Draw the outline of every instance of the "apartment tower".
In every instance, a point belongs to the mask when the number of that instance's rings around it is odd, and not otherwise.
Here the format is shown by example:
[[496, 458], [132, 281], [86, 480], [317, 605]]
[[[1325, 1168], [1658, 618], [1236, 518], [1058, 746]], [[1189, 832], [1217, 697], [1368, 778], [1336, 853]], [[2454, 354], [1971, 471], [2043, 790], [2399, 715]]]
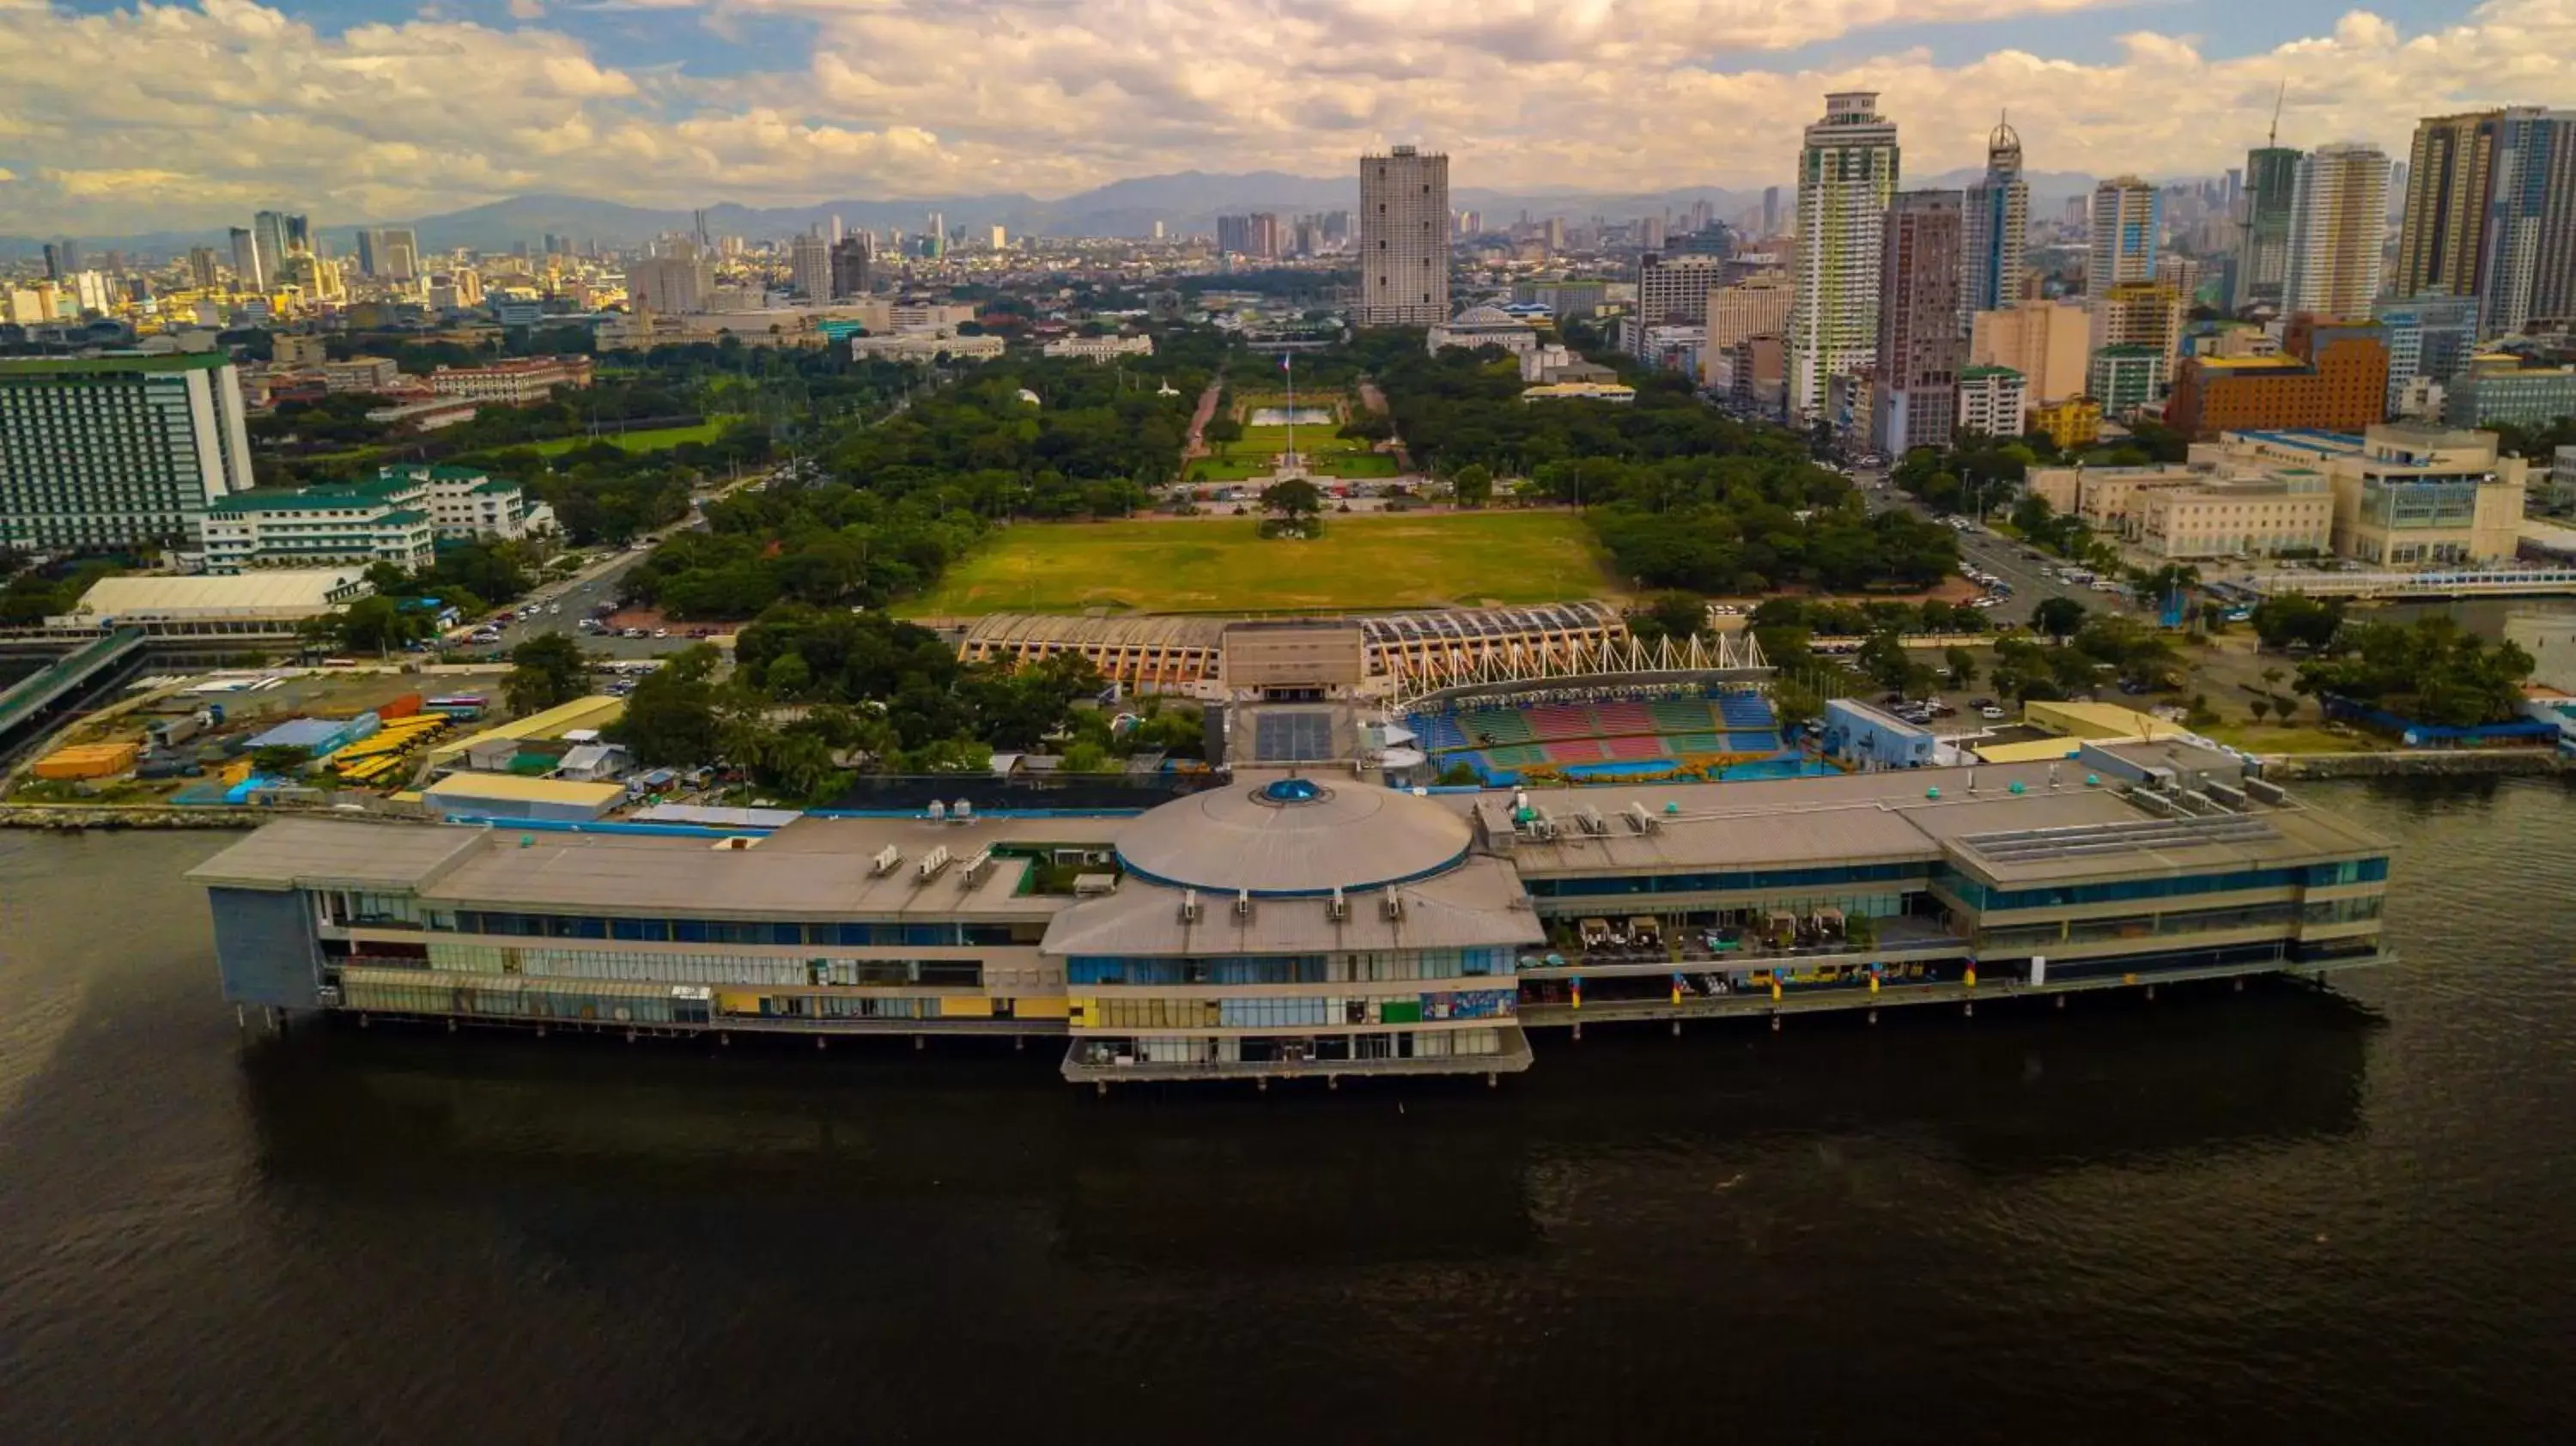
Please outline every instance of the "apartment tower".
[[2388, 157], [2374, 145], [2340, 144], [2320, 148], [2300, 161], [2293, 194], [2288, 270], [2284, 285], [2284, 309], [2292, 314], [2307, 313], [2325, 321], [2369, 318], [2381, 290], [2390, 166]]
[[1872, 388], [1872, 447], [1894, 458], [1912, 447], [1948, 448], [1955, 430], [1959, 374], [1966, 365], [1967, 344], [1957, 296], [1962, 280], [1963, 196], [1959, 191], [1904, 192], [1894, 197], [1886, 216], [1879, 293], [1877, 385]]
[[1963, 273], [1961, 292], [1962, 326], [1976, 313], [2007, 306], [2019, 296], [2028, 228], [2028, 183], [2022, 179], [2022, 147], [2016, 132], [2007, 124], [1998, 124], [1990, 136], [1985, 178], [1965, 192], [1962, 231]]
[[1878, 114], [1876, 92], [1829, 93], [1825, 117], [1805, 128], [1797, 190], [1795, 264], [1796, 291], [1786, 349], [1786, 405], [1792, 421], [1813, 421], [1826, 411], [1832, 379], [1870, 369], [1876, 362], [1883, 230], [1901, 164], [1896, 125]]
[[1404, 145], [1382, 155], [1364, 155], [1360, 160], [1361, 202], [1359, 259], [1362, 298], [1354, 319], [1362, 326], [1428, 325], [1449, 319], [1449, 207], [1448, 156]]

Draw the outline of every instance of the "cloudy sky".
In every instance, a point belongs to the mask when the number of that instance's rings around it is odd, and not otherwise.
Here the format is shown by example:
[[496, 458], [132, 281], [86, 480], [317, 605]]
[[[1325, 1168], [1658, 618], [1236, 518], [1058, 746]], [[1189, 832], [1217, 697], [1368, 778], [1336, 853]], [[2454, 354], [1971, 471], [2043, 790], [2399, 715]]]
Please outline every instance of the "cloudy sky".
[[247, 0], [0, 0], [0, 233], [109, 234], [210, 224], [272, 205], [307, 211], [323, 224], [414, 216], [538, 190], [670, 206], [1020, 191], [1051, 198], [1124, 177], [1191, 169], [1340, 173], [1362, 147], [1415, 140], [1451, 151], [1456, 185], [1601, 189], [1779, 182], [1825, 89], [1875, 88], [1901, 128], [1914, 175], [1975, 162], [1998, 107], [2008, 106], [2035, 170], [2212, 174], [2260, 139], [2277, 85], [2288, 82], [2287, 143], [2372, 139], [2401, 155], [2415, 115], [2500, 101], [2576, 106], [2576, 0], [2372, 0], [2368, 10], [2321, 0], [1017, 0], [303, 0], [271, 6]]

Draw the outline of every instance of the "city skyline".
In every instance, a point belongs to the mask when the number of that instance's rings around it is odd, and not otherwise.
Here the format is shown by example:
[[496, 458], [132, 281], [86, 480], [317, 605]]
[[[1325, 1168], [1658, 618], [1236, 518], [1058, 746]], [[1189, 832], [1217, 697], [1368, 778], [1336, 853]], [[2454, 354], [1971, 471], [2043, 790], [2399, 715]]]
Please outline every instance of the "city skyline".
[[88, 14], [4, 0], [0, 44], [20, 79], [0, 105], [0, 205], [16, 231], [103, 235], [198, 227], [283, 206], [338, 225], [404, 219], [531, 193], [571, 193], [645, 206], [1016, 193], [1052, 199], [1121, 179], [1189, 171], [1346, 174], [1347, 156], [1409, 142], [1450, 153], [1461, 184], [1531, 189], [1778, 185], [1818, 93], [1874, 89], [1908, 136], [1910, 176], [1979, 166], [2001, 100], [2043, 170], [2209, 176], [2241, 162], [2285, 87], [2284, 145], [2364, 141], [2402, 157], [2419, 115], [2507, 104], [2576, 105], [2576, 16], [2551, 0], [2407, 1], [2351, 11], [2303, 0], [2248, 19], [2205, 0], [2149, 7], [2081, 0], [1933, 0], [1907, 9], [1627, 0], [1541, 15], [1343, 2], [1281, 13], [1245, 0], [1216, 0], [1217, 24], [1138, 27], [1126, 6], [1003, 0], [984, 6], [649, 0], [581, 7], [540, 0], [453, 0], [409, 12], [363, 0], [274, 8], [230, 0]]

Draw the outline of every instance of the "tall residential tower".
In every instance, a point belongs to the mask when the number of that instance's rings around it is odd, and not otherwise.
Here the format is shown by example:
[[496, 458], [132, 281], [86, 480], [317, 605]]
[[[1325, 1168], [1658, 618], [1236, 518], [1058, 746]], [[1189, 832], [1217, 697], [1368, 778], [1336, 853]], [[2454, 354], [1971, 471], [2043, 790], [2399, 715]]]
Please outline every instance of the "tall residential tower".
[[2284, 311], [2330, 321], [2368, 318], [2381, 290], [2390, 162], [2376, 145], [2340, 144], [2320, 148], [2299, 162], [2293, 195], [2288, 267], [2283, 296]]
[[1962, 193], [1936, 190], [1901, 193], [1894, 198], [1886, 215], [1879, 290], [1878, 361], [1870, 430], [1873, 449], [1895, 457], [1914, 447], [1948, 448], [1955, 430], [1959, 374], [1966, 364], [1967, 342], [1958, 301], [1961, 279]]
[[1987, 170], [1981, 182], [1965, 191], [1962, 225], [1963, 272], [1960, 302], [1964, 328], [1975, 312], [1998, 309], [2018, 298], [2028, 231], [2028, 183], [2022, 179], [2022, 147], [2016, 132], [2007, 124], [1999, 124], [1990, 135]]
[[1362, 297], [1354, 318], [1359, 326], [1428, 325], [1449, 319], [1449, 278], [1450, 230], [1448, 158], [1445, 154], [1425, 154], [1410, 146], [1394, 146], [1387, 155], [1364, 155], [1360, 160], [1361, 202], [1359, 260]]
[[1813, 421], [1825, 411], [1832, 377], [1864, 371], [1876, 362], [1883, 227], [1899, 173], [1900, 157], [1896, 125], [1878, 114], [1876, 92], [1829, 93], [1825, 118], [1806, 127], [1799, 171], [1796, 216], [1796, 291], [1786, 348], [1786, 405], [1794, 422]]

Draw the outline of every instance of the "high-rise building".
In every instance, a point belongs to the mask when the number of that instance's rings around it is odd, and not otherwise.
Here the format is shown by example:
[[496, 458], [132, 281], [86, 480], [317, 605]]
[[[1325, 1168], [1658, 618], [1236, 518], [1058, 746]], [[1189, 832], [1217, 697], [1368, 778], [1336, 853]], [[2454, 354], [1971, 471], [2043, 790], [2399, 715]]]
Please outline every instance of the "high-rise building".
[[1422, 153], [1412, 146], [1396, 146], [1386, 155], [1365, 155], [1360, 159], [1361, 213], [1359, 218], [1361, 297], [1353, 318], [1361, 325], [1427, 325], [1449, 319], [1448, 156]]
[[42, 249], [47, 279], [66, 283], [83, 270], [81, 251], [77, 240], [65, 239], [57, 242], [46, 243]]
[[711, 280], [708, 263], [689, 241], [669, 243], [675, 253], [648, 257], [630, 263], [626, 270], [626, 288], [635, 311], [674, 315], [703, 311]]
[[1893, 198], [1885, 219], [1879, 298], [1877, 385], [1872, 389], [1872, 446], [1893, 458], [1914, 447], [1948, 448], [1955, 432], [1959, 375], [1966, 365], [1966, 337], [1958, 300], [1964, 274], [1962, 262], [1963, 196], [1959, 191], [1902, 192]]
[[830, 249], [830, 295], [833, 300], [846, 300], [864, 296], [868, 290], [870, 269], [873, 258], [873, 244], [869, 233], [862, 232], [847, 237]]
[[1259, 259], [1276, 260], [1283, 256], [1282, 233], [1279, 218], [1275, 213], [1254, 213], [1246, 218], [1247, 228], [1245, 254]]
[[1722, 351], [1748, 339], [1761, 336], [1779, 337], [1786, 331], [1794, 298], [1794, 284], [1785, 272], [1767, 272], [1744, 278], [1711, 291], [1707, 300], [1707, 350]]
[[2093, 313], [2090, 345], [2097, 350], [2110, 344], [2102, 299], [2120, 285], [2153, 281], [2161, 220], [2162, 194], [2151, 184], [2131, 174], [2101, 181], [2093, 191], [2089, 209], [2090, 239], [2085, 287]]
[[2022, 179], [2022, 148], [2016, 132], [2007, 124], [1999, 124], [1990, 135], [1987, 170], [1981, 182], [1965, 191], [1962, 234], [1963, 276], [1961, 290], [1962, 330], [1976, 312], [1999, 309], [2018, 297], [2028, 232], [2028, 183]]
[[831, 294], [829, 246], [821, 236], [807, 232], [793, 237], [790, 248], [791, 285], [797, 294], [808, 300], [817, 302], [828, 300]]
[[2159, 379], [2169, 376], [2177, 357], [2186, 307], [2178, 288], [2166, 281], [2122, 282], [2095, 299], [2091, 311], [2091, 330], [2095, 350], [2142, 347], [2156, 352], [2162, 364]]
[[1637, 355], [1646, 356], [1646, 334], [1654, 328], [1706, 326], [1710, 292], [1720, 278], [1725, 264], [1719, 258], [1702, 255], [1661, 255], [1650, 252], [1642, 256], [1638, 274], [1636, 319]]
[[2478, 330], [2479, 299], [2437, 292], [2406, 298], [2383, 298], [2374, 311], [2384, 329], [2389, 354], [2388, 411], [2395, 416], [2437, 407], [2438, 398], [2424, 392], [2424, 407], [2409, 406], [2410, 393], [2420, 392], [2419, 382], [2445, 387], [2473, 354]]
[[1762, 214], [1762, 235], [1765, 240], [1779, 235], [1780, 209], [1780, 188], [1775, 185], [1765, 187]]
[[2437, 292], [2466, 297], [2481, 295], [2480, 267], [2485, 257], [2484, 230], [2488, 215], [2500, 110], [2421, 118], [2412, 141], [2396, 265], [2390, 290], [2403, 297]]
[[1216, 245], [1219, 252], [1226, 255], [1249, 254], [1250, 217], [1241, 215], [1219, 215], [1216, 221]]
[[2301, 153], [2295, 149], [2270, 144], [2248, 152], [2242, 207], [2243, 219], [2232, 304], [2237, 311], [2260, 305], [2279, 306], [2288, 268], [2288, 238], [2297, 167]]
[[188, 252], [188, 266], [192, 287], [200, 291], [213, 290], [219, 283], [219, 254], [211, 247], [195, 246]]
[[239, 376], [226, 352], [0, 361], [0, 545], [18, 549], [92, 549], [195, 540], [209, 505], [252, 485], [252, 466]]
[[415, 230], [407, 227], [381, 228], [376, 234], [379, 268], [375, 274], [381, 279], [403, 282], [414, 281], [421, 273], [418, 239]]
[[301, 221], [282, 212], [262, 211], [254, 215], [252, 230], [259, 254], [263, 284], [273, 286], [277, 284], [282, 273], [284, 260], [289, 253], [288, 236], [290, 220]]
[[1796, 294], [1786, 347], [1786, 405], [1795, 421], [1815, 420], [1827, 410], [1831, 378], [1863, 372], [1876, 362], [1883, 228], [1901, 164], [1896, 125], [1878, 114], [1876, 92], [1829, 93], [1825, 117], [1805, 128], [1797, 192]]
[[361, 275], [370, 278], [376, 277], [382, 264], [379, 238], [381, 233], [374, 228], [361, 228], [356, 235], [356, 262]]
[[228, 229], [233, 268], [238, 288], [251, 291], [265, 290], [266, 276], [253, 232], [247, 228], [236, 227]]
[[2381, 290], [2390, 159], [2376, 145], [2340, 144], [2322, 147], [2301, 160], [2296, 174], [2283, 305], [2286, 311], [2331, 320], [2368, 318]]
[[932, 211], [927, 214], [927, 230], [924, 254], [931, 259], [945, 258], [948, 238], [943, 213]]

